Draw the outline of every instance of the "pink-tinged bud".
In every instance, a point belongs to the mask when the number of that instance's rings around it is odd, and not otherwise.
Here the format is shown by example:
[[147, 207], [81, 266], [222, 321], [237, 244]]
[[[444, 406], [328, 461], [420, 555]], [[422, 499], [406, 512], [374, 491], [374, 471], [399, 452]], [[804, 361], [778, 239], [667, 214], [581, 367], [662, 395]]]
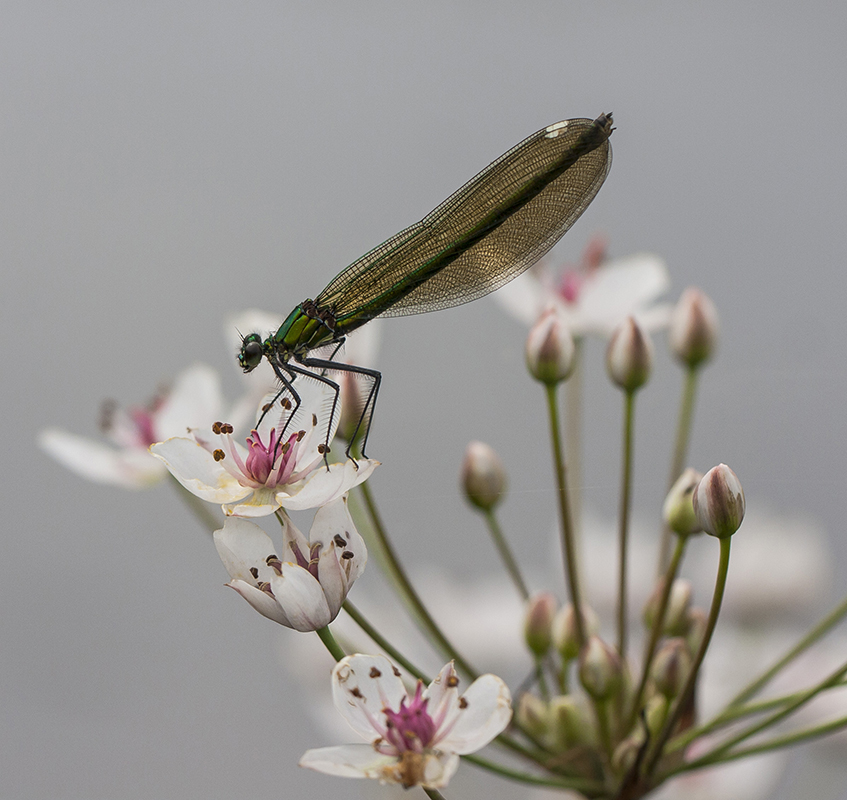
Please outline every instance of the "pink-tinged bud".
[[667, 698], [672, 699], [680, 693], [690, 672], [693, 660], [687, 643], [685, 639], [677, 637], [667, 640], [657, 652], [652, 664], [650, 673], [657, 690]]
[[669, 331], [669, 341], [672, 351], [681, 362], [690, 367], [694, 367], [710, 359], [714, 352], [718, 336], [718, 318], [716, 309], [710, 298], [697, 288], [692, 287], [685, 290], [671, 315]]
[[541, 658], [549, 651], [552, 641], [552, 623], [558, 607], [558, 602], [555, 596], [549, 592], [541, 592], [531, 596], [527, 603], [524, 631], [525, 640], [530, 650], [536, 657]]
[[[573, 605], [569, 602], [559, 610], [553, 621], [552, 630], [553, 644], [563, 661], [567, 662], [576, 658], [579, 654], [579, 642], [577, 637], [575, 613]], [[580, 604], [584, 629], [587, 636], [597, 633], [599, 629], [599, 620], [595, 612], [585, 604]]]
[[483, 511], [490, 511], [502, 500], [506, 487], [506, 473], [500, 457], [489, 445], [475, 440], [468, 444], [465, 454], [461, 476], [464, 491], [468, 500]]
[[561, 318], [557, 309], [551, 308], [544, 311], [530, 331], [526, 343], [526, 362], [531, 375], [539, 381], [549, 385], [554, 385], [567, 379], [573, 370], [575, 363], [575, 345], [570, 331]]
[[536, 696], [525, 691], [520, 696], [515, 714], [519, 725], [537, 737], [543, 737], [547, 735], [549, 723], [547, 704]]
[[[684, 579], [675, 579], [671, 587], [662, 628], [662, 634], [677, 636], [684, 634], [689, 628], [689, 612], [692, 596], [692, 588], [690, 582]], [[665, 584], [665, 578], [660, 578], [647, 601], [644, 610], [644, 619], [646, 627], [651, 630], [654, 626], [658, 608]]]
[[603, 701], [610, 699], [620, 691], [623, 685], [622, 666], [620, 659], [616, 651], [605, 643], [597, 635], [592, 635], [581, 652], [579, 658], [579, 675], [580, 681], [588, 694], [596, 700]]
[[689, 467], [683, 471], [668, 493], [663, 506], [663, 518], [670, 529], [680, 536], [684, 536], [703, 531], [693, 509], [693, 493], [703, 476], [701, 473]]
[[705, 532], [718, 538], [725, 538], [734, 534], [741, 525], [745, 511], [745, 499], [743, 490], [735, 473], [726, 464], [721, 464], [708, 471], [696, 488], [693, 497], [693, 506], [700, 525]]
[[653, 354], [653, 346], [649, 337], [632, 317], [627, 317], [613, 332], [606, 354], [607, 372], [614, 383], [625, 391], [632, 392], [644, 385], [650, 376]]

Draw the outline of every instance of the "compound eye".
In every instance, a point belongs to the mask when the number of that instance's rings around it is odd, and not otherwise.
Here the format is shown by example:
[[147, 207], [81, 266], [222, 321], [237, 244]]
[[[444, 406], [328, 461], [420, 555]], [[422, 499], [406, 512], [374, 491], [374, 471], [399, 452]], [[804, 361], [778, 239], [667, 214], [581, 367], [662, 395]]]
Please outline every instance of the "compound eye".
[[246, 374], [256, 368], [261, 362], [263, 355], [263, 347], [256, 334], [252, 334], [244, 339], [238, 359], [240, 365]]

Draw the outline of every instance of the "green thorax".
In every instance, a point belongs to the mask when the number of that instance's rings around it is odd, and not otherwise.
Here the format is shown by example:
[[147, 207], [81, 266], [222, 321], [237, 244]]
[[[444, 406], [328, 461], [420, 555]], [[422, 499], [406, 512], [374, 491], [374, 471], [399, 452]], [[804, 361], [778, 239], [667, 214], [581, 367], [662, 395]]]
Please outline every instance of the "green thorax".
[[302, 355], [313, 349], [321, 347], [336, 341], [338, 336], [333, 315], [326, 310], [318, 309], [312, 300], [306, 300], [294, 309], [275, 333], [265, 341], [265, 349], [271, 349], [285, 359], [291, 355]]

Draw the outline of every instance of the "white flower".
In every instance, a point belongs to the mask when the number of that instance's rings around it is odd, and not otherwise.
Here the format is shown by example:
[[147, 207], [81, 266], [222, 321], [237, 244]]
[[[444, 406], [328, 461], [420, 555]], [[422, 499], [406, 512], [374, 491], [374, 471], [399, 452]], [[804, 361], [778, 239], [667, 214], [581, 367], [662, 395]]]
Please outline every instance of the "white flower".
[[224, 514], [253, 517], [269, 515], [281, 507], [293, 510], [315, 508], [331, 502], [368, 478], [379, 462], [368, 459], [352, 460], [325, 466], [325, 443], [332, 438], [340, 414], [331, 414], [335, 391], [320, 381], [307, 379], [296, 382], [302, 403], [296, 408], [286, 392], [269, 407], [265, 403], [260, 409], [260, 422], [247, 439], [248, 450], [234, 440], [232, 426], [225, 423], [214, 423], [210, 437], [195, 431], [193, 438], [178, 437], [153, 445], [149, 451], [164, 463], [178, 481], [188, 490], [202, 499], [223, 505]]
[[209, 367], [197, 364], [182, 372], [170, 390], [159, 395], [145, 407], [117, 408], [111, 405], [105, 406], [101, 427], [113, 446], [53, 428], [41, 431], [38, 444], [50, 455], [70, 470], [92, 481], [135, 489], [148, 488], [163, 479], [167, 473], [160, 461], [151, 457], [148, 450], [152, 443], [181, 434], [194, 427], [206, 428], [220, 415], [223, 404], [218, 374]]
[[419, 681], [414, 694], [409, 696], [397, 669], [384, 656], [352, 655], [339, 661], [332, 673], [333, 699], [336, 707], [350, 725], [369, 744], [355, 744], [309, 750], [301, 757], [300, 766], [338, 776], [376, 779], [383, 783], [440, 788], [446, 785], [457, 769], [460, 755], [481, 749], [506, 728], [511, 718], [511, 696], [502, 679], [490, 674], [480, 676], [461, 697], [458, 690], [459, 680], [452, 663], [446, 665], [426, 690]]
[[670, 281], [664, 261], [656, 255], [644, 253], [610, 261], [605, 261], [605, 240], [596, 236], [588, 243], [580, 265], [567, 269], [558, 277], [542, 265], [529, 270], [499, 290], [495, 295], [510, 314], [529, 325], [534, 324], [544, 310], [552, 306], [560, 312], [561, 318], [575, 337], [592, 334], [608, 337], [617, 325], [628, 316], [633, 316], [646, 331], [656, 330], [668, 325], [671, 306], [657, 301], [669, 288]]
[[362, 572], [367, 561], [366, 547], [349, 514], [346, 497], [342, 497], [316, 511], [308, 541], [287, 516], [283, 515], [283, 547], [279, 551], [264, 531], [252, 522], [236, 517], [227, 518], [223, 528], [215, 532], [214, 538], [218, 553], [232, 580], [228, 583], [260, 613], [279, 624], [300, 631], [313, 631], [326, 626], [336, 617], [353, 583]]

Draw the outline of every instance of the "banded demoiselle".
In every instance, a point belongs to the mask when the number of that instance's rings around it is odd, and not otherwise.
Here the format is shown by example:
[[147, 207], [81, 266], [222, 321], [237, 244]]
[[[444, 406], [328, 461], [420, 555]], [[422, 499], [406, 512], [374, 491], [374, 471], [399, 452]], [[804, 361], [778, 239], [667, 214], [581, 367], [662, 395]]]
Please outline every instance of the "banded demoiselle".
[[[536, 132], [498, 158], [418, 222], [391, 237], [340, 272], [316, 298], [299, 303], [276, 332], [264, 339], [256, 332], [243, 337], [238, 360], [245, 373], [251, 371], [267, 358], [280, 382], [293, 398], [295, 412], [301, 398], [293, 384], [297, 376], [307, 376], [330, 386], [335, 393], [329, 420], [335, 419], [340, 386], [329, 375], [341, 372], [354, 373], [370, 383], [359, 419], [347, 448], [347, 456], [360, 433], [363, 455], [382, 376], [378, 371], [333, 360], [349, 333], [374, 318], [416, 314], [463, 304], [488, 294], [519, 275], [546, 253], [569, 229], [595, 197], [611, 166], [612, 113], [591, 120], [580, 118], [558, 122]], [[309, 354], [326, 347], [329, 355], [322, 359]], [[328, 452], [328, 440], [320, 451]]]

